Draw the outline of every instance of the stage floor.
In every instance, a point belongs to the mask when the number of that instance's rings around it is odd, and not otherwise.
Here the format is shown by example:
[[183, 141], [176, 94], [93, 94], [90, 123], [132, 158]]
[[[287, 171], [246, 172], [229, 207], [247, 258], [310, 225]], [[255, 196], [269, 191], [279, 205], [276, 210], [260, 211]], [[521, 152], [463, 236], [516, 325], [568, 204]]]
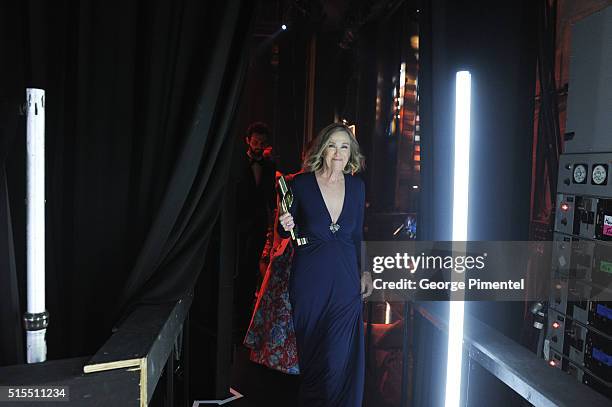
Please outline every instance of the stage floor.
[[235, 358], [232, 370], [232, 376], [231, 387], [235, 390], [245, 396], [230, 403], [232, 407], [284, 407], [297, 405], [297, 394], [299, 386], [299, 376], [285, 374], [252, 362], [248, 359], [249, 351], [241, 345], [235, 353]]

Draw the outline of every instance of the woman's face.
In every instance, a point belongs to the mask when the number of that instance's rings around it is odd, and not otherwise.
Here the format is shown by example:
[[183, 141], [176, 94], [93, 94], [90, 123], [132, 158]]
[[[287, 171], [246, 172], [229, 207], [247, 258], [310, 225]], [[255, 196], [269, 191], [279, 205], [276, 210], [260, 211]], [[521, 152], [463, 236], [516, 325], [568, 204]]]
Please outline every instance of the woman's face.
[[338, 130], [333, 133], [328, 140], [323, 152], [323, 159], [325, 167], [333, 171], [343, 171], [347, 164], [350, 157], [350, 137], [344, 130]]

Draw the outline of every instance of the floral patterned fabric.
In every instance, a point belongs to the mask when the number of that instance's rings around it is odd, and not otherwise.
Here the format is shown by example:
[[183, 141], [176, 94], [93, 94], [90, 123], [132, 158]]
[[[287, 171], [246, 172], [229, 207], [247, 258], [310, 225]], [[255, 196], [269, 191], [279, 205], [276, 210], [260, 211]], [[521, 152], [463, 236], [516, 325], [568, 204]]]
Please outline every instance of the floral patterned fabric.
[[298, 356], [294, 329], [292, 319], [288, 288], [291, 265], [294, 250], [290, 239], [284, 239], [277, 234], [275, 226], [269, 233], [265, 249], [262, 255], [262, 259], [270, 258], [267, 270], [259, 292], [251, 321], [244, 340], [244, 345], [251, 349], [250, 360], [288, 374], [299, 374]]

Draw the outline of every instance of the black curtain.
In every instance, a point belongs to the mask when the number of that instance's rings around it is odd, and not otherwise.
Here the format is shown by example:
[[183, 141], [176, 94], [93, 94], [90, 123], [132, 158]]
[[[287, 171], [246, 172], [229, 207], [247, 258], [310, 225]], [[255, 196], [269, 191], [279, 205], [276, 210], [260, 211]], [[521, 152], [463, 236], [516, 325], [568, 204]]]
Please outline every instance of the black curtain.
[[[7, 79], [12, 71], [7, 63], [1, 63], [0, 68], [0, 102], [0, 366], [10, 365], [23, 363], [25, 358], [24, 337], [21, 321], [25, 304], [20, 300], [23, 290], [20, 286], [17, 272], [15, 244], [13, 222], [15, 215], [11, 213], [11, 201], [9, 193], [7, 171], [9, 164], [10, 153], [17, 146], [20, 105], [16, 102], [18, 98], [7, 85], [11, 82]], [[15, 33], [4, 23], [6, 19], [3, 12], [0, 16], [0, 53], [4, 61], [7, 55], [15, 55], [19, 46], [15, 41]], [[22, 96], [19, 100], [25, 103], [25, 89], [23, 89]], [[24, 197], [22, 193], [22, 207]], [[25, 127], [25, 118], [22, 125]], [[17, 233], [17, 237], [23, 234]]]
[[21, 316], [18, 285], [14, 254], [10, 207], [6, 179], [6, 173], [3, 163], [4, 159], [0, 159], [0, 271], [0, 296], [5, 302], [0, 308], [0, 366], [24, 363], [23, 333], [21, 327]]
[[2, 2], [0, 14], [3, 38], [2, 90], [6, 90], [9, 120], [17, 136], [8, 149], [7, 173], [14, 227], [16, 266], [23, 286], [25, 224], [23, 203], [24, 165], [23, 119], [17, 113], [27, 86], [46, 89], [47, 300], [52, 319], [48, 333], [49, 358], [91, 354], [106, 340], [118, 318], [137, 303], [173, 301], [189, 292], [201, 270], [211, 228], [217, 218], [234, 138], [228, 133], [241, 83], [253, 4], [246, 1], [207, 2], [198, 0], [108, 1]]

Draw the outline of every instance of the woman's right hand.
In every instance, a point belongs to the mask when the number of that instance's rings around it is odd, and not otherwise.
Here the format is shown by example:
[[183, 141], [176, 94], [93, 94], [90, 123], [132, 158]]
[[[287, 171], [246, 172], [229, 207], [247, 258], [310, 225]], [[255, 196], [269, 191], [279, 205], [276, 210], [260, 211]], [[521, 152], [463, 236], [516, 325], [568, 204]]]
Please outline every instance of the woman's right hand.
[[279, 216], [279, 221], [284, 230], [288, 232], [292, 230], [295, 226], [294, 221], [292, 215], [288, 212], [285, 213]]

